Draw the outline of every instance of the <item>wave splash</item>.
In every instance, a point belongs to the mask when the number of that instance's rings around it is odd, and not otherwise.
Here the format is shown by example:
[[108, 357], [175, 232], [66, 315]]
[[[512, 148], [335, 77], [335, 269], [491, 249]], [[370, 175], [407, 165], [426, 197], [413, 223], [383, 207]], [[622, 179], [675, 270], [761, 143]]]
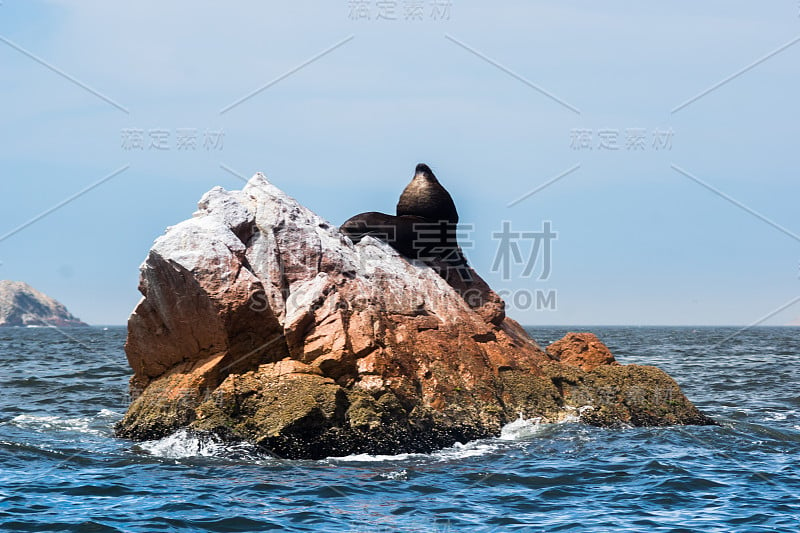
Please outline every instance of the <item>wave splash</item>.
[[[212, 434], [200, 433], [185, 429], [181, 429], [161, 439], [138, 443], [135, 448], [152, 456], [169, 459], [213, 458], [241, 460], [276, 459], [262, 448], [246, 442], [232, 443]], [[372, 462], [405, 460], [412, 458], [431, 458], [445, 461], [484, 455], [498, 449], [505, 442], [523, 441], [541, 433], [543, 429], [554, 424], [544, 424], [538, 419], [528, 420], [521, 417], [503, 427], [498, 438], [476, 440], [466, 443], [457, 443], [451, 447], [428, 454], [413, 454], [381, 455], [359, 454], [342, 457], [331, 457], [326, 461], [343, 462]]]
[[[352, 462], [384, 462], [403, 461], [411, 459], [422, 459], [440, 461], [451, 461], [490, 454], [514, 443], [521, 443], [545, 434], [557, 426], [568, 423], [575, 423], [579, 421], [577, 409], [574, 416], [569, 416], [557, 423], [543, 423], [540, 418], [526, 419], [521, 415], [515, 420], [502, 427], [500, 435], [494, 438], [476, 440], [465, 443], [456, 443], [450, 447], [427, 454], [417, 453], [408, 453], [389, 455], [355, 454], [341, 457], [330, 457], [324, 460], [331, 463]], [[162, 439], [143, 442], [136, 445], [135, 449], [156, 457], [176, 460], [198, 458], [210, 458], [230, 460], [263, 461], [281, 460], [262, 448], [246, 442], [229, 442], [216, 435], [196, 432], [186, 429], [181, 429]]]
[[217, 458], [236, 460], [260, 460], [271, 457], [266, 451], [254, 445], [244, 442], [232, 443], [224, 440], [218, 436], [212, 434], [200, 433], [185, 429], [181, 429], [162, 439], [143, 442], [134, 447], [153, 456], [168, 459]]
[[96, 435], [107, 435], [110, 431], [109, 426], [115, 419], [122, 418], [120, 414], [108, 409], [102, 409], [95, 415], [91, 417], [83, 417], [71, 418], [56, 416], [48, 416], [21, 414], [3, 423], [22, 429], [45, 433], [56, 432], [63, 432], [82, 433]]

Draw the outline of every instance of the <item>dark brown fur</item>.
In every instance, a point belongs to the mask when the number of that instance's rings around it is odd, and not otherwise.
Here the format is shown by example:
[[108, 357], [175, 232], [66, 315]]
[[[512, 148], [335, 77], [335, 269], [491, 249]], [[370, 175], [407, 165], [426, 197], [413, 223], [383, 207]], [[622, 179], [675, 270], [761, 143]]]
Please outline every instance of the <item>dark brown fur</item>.
[[414, 177], [404, 190], [399, 199], [396, 210], [397, 216], [417, 216], [433, 221], [445, 221], [455, 224], [460, 220], [453, 200], [448, 192], [439, 182], [429, 167], [424, 164], [417, 164]]

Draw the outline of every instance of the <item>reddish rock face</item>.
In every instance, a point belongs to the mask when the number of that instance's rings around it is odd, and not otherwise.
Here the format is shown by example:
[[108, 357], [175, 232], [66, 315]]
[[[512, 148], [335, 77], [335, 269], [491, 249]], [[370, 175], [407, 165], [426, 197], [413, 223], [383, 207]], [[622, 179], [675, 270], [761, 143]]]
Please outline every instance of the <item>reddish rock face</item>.
[[555, 360], [565, 364], [577, 367], [587, 372], [603, 365], [614, 365], [618, 364], [609, 349], [592, 333], [568, 333], [565, 337], [549, 345], [545, 351]]
[[[130, 384], [134, 401], [116, 430], [119, 436], [136, 439], [159, 438], [183, 426], [257, 443], [284, 457], [310, 458], [357, 453], [391, 453], [428, 451], [461, 441], [498, 434], [502, 425], [521, 416], [557, 421], [584, 407], [595, 414], [590, 423], [709, 423], [682, 394], [673, 380], [657, 369], [642, 366], [642, 378], [620, 379], [614, 357], [592, 334], [572, 334], [544, 352], [519, 324], [505, 316], [503, 302], [473, 270], [468, 282], [445, 265], [411, 262], [384, 243], [367, 236], [356, 245], [327, 222], [296, 202], [257, 174], [242, 191], [229, 192], [217, 187], [204, 196], [194, 217], [171, 228], [156, 241], [140, 271], [143, 298], [130, 318], [126, 352], [134, 374]], [[671, 404], [639, 403], [624, 391], [644, 379], [647, 385], [671, 390]]]

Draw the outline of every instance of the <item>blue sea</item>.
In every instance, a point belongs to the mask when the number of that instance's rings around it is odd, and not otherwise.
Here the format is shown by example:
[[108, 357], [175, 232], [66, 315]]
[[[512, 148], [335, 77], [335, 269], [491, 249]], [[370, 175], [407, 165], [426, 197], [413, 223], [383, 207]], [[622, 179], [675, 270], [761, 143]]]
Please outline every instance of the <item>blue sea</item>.
[[354, 456], [312, 461], [286, 461], [272, 458], [249, 446], [233, 446], [179, 432], [159, 441], [137, 443], [113, 438], [113, 426], [126, 411], [128, 369], [124, 354], [125, 328], [85, 328], [65, 330], [16, 328], [0, 329], [0, 531], [146, 532], [343, 531], [355, 532], [556, 531], [667, 531], [671, 532], [800, 531], [800, 328], [755, 328], [740, 332], [733, 328], [614, 327], [571, 328], [537, 327], [528, 330], [543, 345], [571, 330], [593, 330], [622, 362], [658, 365], [672, 375], [700, 408], [721, 423], [718, 427], [594, 428], [575, 421], [545, 425], [532, 420], [515, 420], [498, 438], [466, 443], [428, 455]]

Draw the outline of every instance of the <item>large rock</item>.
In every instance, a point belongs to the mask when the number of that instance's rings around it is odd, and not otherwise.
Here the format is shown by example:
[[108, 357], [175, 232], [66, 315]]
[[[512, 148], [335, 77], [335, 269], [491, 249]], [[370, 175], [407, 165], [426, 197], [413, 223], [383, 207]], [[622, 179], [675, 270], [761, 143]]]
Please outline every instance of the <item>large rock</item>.
[[568, 333], [565, 337], [550, 344], [546, 350], [550, 357], [563, 363], [580, 368], [585, 371], [591, 371], [602, 365], [614, 365], [618, 364], [609, 349], [592, 333]]
[[27, 326], [47, 326], [64, 327], [83, 326], [87, 325], [71, 314], [66, 307], [52, 298], [38, 291], [24, 282], [0, 280], [0, 327]]
[[217, 187], [204, 196], [194, 217], [168, 229], [155, 243], [141, 269], [140, 290], [144, 296], [130, 318], [126, 354], [135, 373], [131, 381], [133, 403], [117, 428], [117, 435], [138, 440], [160, 438], [183, 426], [256, 443], [285, 458], [311, 458], [358, 453], [426, 452], [461, 441], [497, 435], [503, 425], [521, 416], [555, 422], [580, 412], [587, 422], [600, 425], [631, 424], [711, 424], [685, 397], [671, 378], [657, 368], [618, 365], [599, 340], [587, 338], [586, 357], [567, 354], [573, 347], [547, 354], [516, 322], [505, 316], [503, 302], [472, 269], [466, 281], [455, 269], [409, 261], [385, 243], [368, 236], [355, 245], [334, 227], [256, 174], [242, 191], [229, 192]]

